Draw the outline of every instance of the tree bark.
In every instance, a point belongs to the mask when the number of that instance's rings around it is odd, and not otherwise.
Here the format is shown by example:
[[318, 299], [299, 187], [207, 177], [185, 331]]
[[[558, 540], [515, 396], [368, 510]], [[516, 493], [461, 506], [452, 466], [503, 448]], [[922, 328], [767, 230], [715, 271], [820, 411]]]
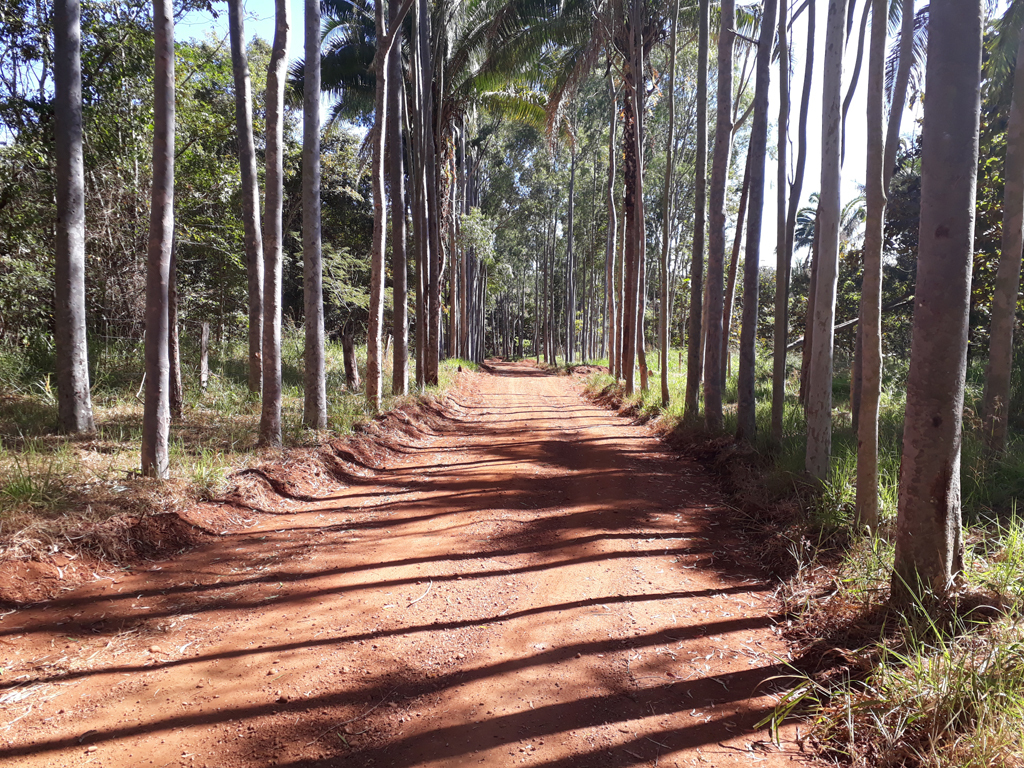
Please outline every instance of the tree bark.
[[1013, 341], [1024, 241], [1024, 30], [1022, 28], [1018, 50], [1007, 130], [1001, 250], [993, 297], [988, 369], [983, 404], [985, 439], [989, 449], [1001, 453], [1006, 449], [1013, 352]]
[[669, 362], [670, 318], [671, 313], [669, 281], [669, 245], [672, 211], [671, 197], [673, 168], [673, 152], [675, 136], [675, 80], [677, 35], [679, 0], [675, 0], [673, 4], [668, 97], [669, 122], [666, 146], [666, 162], [663, 210], [663, 230], [662, 235], [660, 313], [660, 374], [662, 406], [667, 407], [670, 401], [668, 372]]
[[931, 0], [926, 86], [929, 96], [923, 117], [921, 213], [914, 321], [900, 477], [894, 573], [892, 583], [894, 600], [906, 603], [912, 594], [946, 595], [962, 565], [960, 457], [970, 295], [979, 135], [980, 75], [983, 12], [981, 0]]
[[566, 286], [566, 314], [565, 319], [566, 327], [566, 364], [576, 362], [576, 304], [577, 300], [576, 271], [574, 244], [575, 183], [577, 158], [575, 143], [571, 147], [569, 196], [567, 217], [566, 274], [565, 280]]
[[[391, 201], [393, 299], [394, 306], [392, 332], [395, 340], [392, 379], [392, 394], [400, 396], [408, 395], [409, 324], [408, 319], [408, 280], [406, 242], [406, 210], [404, 158], [402, 123], [402, 92], [404, 88], [401, 57], [396, 55], [389, 59], [389, 80], [392, 86], [389, 95], [389, 110], [393, 118], [388, 124], [389, 162]], [[395, 49], [401, 51], [401, 33], [397, 17], [401, 5], [400, 0], [390, 0], [392, 29], [397, 29]]]
[[229, 31], [233, 74], [237, 141], [240, 169], [242, 200], [242, 213], [248, 287], [248, 386], [251, 393], [260, 393], [262, 384], [263, 268], [263, 245], [259, 217], [259, 200], [258, 179], [252, 121], [251, 80], [246, 56], [242, 0], [228, 0]]
[[778, 23], [780, 86], [780, 99], [778, 129], [776, 247], [776, 284], [771, 423], [771, 443], [778, 448], [782, 444], [785, 404], [785, 398], [788, 322], [788, 306], [791, 260], [791, 254], [787, 248], [787, 233], [786, 198], [790, 103], [790, 59], [788, 35], [788, 0], [780, 0]]
[[290, 29], [290, 0], [275, 0], [275, 32], [268, 72], [265, 101], [266, 107], [266, 154], [264, 231], [265, 237], [264, 266], [263, 377], [263, 391], [259, 443], [264, 446], [280, 446], [282, 438], [281, 409], [282, 405], [281, 350], [283, 237], [282, 209], [283, 205], [283, 152], [284, 94], [287, 72], [287, 52]]
[[726, 291], [723, 304], [723, 328], [721, 365], [723, 382], [727, 381], [731, 356], [730, 349], [732, 317], [733, 313], [740, 251], [743, 238], [744, 222], [749, 200], [750, 178], [750, 164], [751, 154], [749, 144], [748, 149], [734, 235], [733, 244], [726, 280]]
[[384, 262], [386, 245], [385, 184], [385, 143], [390, 121], [395, 118], [388, 111], [390, 55], [383, 46], [386, 36], [386, 30], [383, 1], [375, 4], [376, 38], [378, 42], [374, 63], [375, 85], [375, 113], [371, 171], [374, 210], [367, 344], [366, 398], [369, 408], [376, 413], [382, 407], [382, 343], [384, 288]]
[[723, 425], [722, 399], [723, 395], [722, 364], [723, 329], [722, 324], [725, 245], [725, 200], [732, 141], [732, 57], [735, 33], [735, 0], [721, 0], [721, 28], [718, 45], [718, 71], [717, 116], [710, 196], [710, 216], [707, 285], [707, 295], [704, 376], [705, 424], [710, 432], [720, 432]]
[[616, 164], [617, 157], [615, 147], [617, 112], [617, 95], [614, 87], [612, 71], [608, 71], [608, 90], [611, 104], [609, 124], [608, 165], [608, 192], [607, 199], [608, 215], [605, 274], [606, 308], [606, 335], [610, 373], [615, 377], [619, 352], [615, 330], [617, 326], [618, 305], [616, 299], [615, 277], [616, 273], [616, 249], [618, 225], [615, 198]]
[[755, 368], [756, 364], [756, 337], [759, 302], [759, 251], [764, 200], [771, 56], [775, 36], [776, 0], [764, 0], [760, 36], [757, 55], [754, 105], [749, 152], [750, 181], [749, 204], [744, 272], [743, 313], [741, 331], [738, 382], [737, 438], [753, 444], [756, 434]]
[[180, 421], [183, 417], [183, 389], [180, 359], [179, 316], [179, 299], [177, 275], [177, 237], [172, 235], [172, 244], [170, 252], [168, 298], [168, 339], [169, 379], [169, 407], [172, 420]]
[[813, 322], [814, 326], [806, 403], [807, 417], [807, 434], [806, 469], [815, 479], [824, 480], [828, 475], [831, 449], [831, 421], [833, 358], [833, 335], [838, 267], [839, 232], [841, 205], [840, 190], [842, 137], [841, 98], [842, 65], [846, 20], [847, 0], [830, 0], [828, 8], [823, 93], [821, 187], [816, 235], [818, 239], [818, 259]]
[[325, 429], [327, 425], [326, 379], [324, 349], [324, 323], [321, 237], [320, 102], [320, 0], [305, 0], [303, 122], [302, 194], [303, 198], [303, 257], [305, 334], [304, 357], [304, 402], [303, 423], [309, 429]]
[[56, 136], [57, 214], [55, 262], [56, 282], [55, 311], [55, 338], [58, 405], [58, 423], [61, 431], [69, 433], [93, 432], [95, 428], [90, 393], [85, 302], [85, 205], [82, 114], [80, 0], [56, 0], [54, 11], [54, 115]]
[[168, 448], [170, 417], [169, 405], [168, 308], [168, 285], [174, 221], [174, 153], [175, 108], [174, 73], [174, 21], [171, 0], [153, 0], [153, 15], [155, 64], [154, 79], [154, 120], [152, 197], [147, 260], [145, 360], [146, 375], [141, 458], [142, 475], [165, 479], [169, 474], [169, 455]]
[[872, 18], [868, 67], [867, 122], [866, 218], [863, 257], [864, 261], [858, 330], [864, 364], [859, 406], [856, 510], [859, 525], [875, 530], [879, 520], [878, 491], [878, 411], [881, 381], [881, 304], [882, 252], [886, 193], [883, 177], [884, 150], [883, 119], [885, 54], [887, 9], [885, 0], [872, 0]]
[[350, 322], [346, 322], [342, 336], [343, 358], [347, 389], [351, 392], [358, 392], [361, 388], [361, 383], [358, 368], [356, 354], [355, 342], [352, 331], [350, 326]]

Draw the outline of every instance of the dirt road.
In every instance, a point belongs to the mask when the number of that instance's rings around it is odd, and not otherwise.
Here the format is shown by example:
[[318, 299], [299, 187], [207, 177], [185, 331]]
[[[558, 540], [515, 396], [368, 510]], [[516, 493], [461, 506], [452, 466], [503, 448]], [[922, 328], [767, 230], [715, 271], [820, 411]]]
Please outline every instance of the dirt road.
[[114, 573], [40, 607], [0, 613], [0, 764], [7, 766], [397, 766], [779, 766], [801, 759], [792, 742], [780, 751], [752, 726], [774, 707], [763, 681], [781, 673], [786, 648], [775, 633], [770, 587], [736, 568], [728, 553], [735, 546], [715, 523], [727, 516], [711, 480], [694, 464], [669, 453], [643, 428], [583, 400], [578, 381], [542, 373], [529, 365], [498, 364], [492, 373], [466, 374], [431, 435], [396, 446], [385, 468], [346, 488], [324, 481], [321, 497], [311, 501], [280, 500], [198, 548], [135, 574]]

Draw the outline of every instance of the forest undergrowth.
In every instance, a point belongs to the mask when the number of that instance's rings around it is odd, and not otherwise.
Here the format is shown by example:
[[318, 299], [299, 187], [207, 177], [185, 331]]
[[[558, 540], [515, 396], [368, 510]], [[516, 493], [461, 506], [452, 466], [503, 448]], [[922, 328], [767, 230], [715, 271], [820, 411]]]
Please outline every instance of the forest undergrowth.
[[[1024, 492], [1024, 425], [1017, 424], [1005, 456], [992, 456], [984, 448], [976, 415], [984, 379], [980, 364], [969, 370], [961, 468], [964, 529], [964, 569], [952, 597], [940, 605], [916, 604], [899, 612], [888, 605], [894, 550], [906, 369], [889, 360], [880, 413], [880, 484], [882, 523], [874, 535], [855, 526], [856, 441], [849, 413], [849, 370], [837, 370], [833, 390], [833, 459], [829, 481], [816, 484], [803, 471], [806, 442], [802, 409], [794, 393], [787, 400], [783, 446], [770, 446], [771, 359], [758, 371], [758, 442], [750, 447], [733, 441], [736, 418], [735, 369], [726, 390], [726, 428], [723, 435], [710, 435], [683, 422], [684, 363], [674, 350], [670, 358], [671, 406], [661, 408], [658, 373], [652, 370], [650, 391], [627, 397], [607, 373], [589, 378], [589, 395], [643, 421], [654, 420], [670, 445], [694, 455], [721, 477], [751, 560], [762, 564], [778, 582], [778, 596], [787, 616], [785, 632], [794, 649], [788, 691], [770, 720], [773, 726], [790, 717], [800, 718], [803, 737], [821, 756], [841, 764], [895, 767], [1024, 766], [1024, 519], [1024, 509], [1018, 514], [1017, 501]], [[797, 391], [799, 359], [791, 358], [789, 392]], [[1017, 369], [1013, 397], [1024, 397]]]
[[[116, 518], [137, 517], [174, 511], [224, 494], [234, 473], [279, 458], [293, 449], [314, 448], [349, 432], [372, 417], [362, 392], [347, 391], [341, 342], [327, 342], [326, 360], [329, 418], [327, 431], [312, 431], [302, 425], [303, 391], [303, 339], [301, 327], [286, 327], [282, 341], [283, 400], [282, 404], [283, 448], [277, 451], [256, 446], [260, 415], [260, 398], [248, 392], [245, 339], [210, 342], [208, 386], [200, 387], [199, 346], [185, 336], [182, 348], [183, 417], [172, 421], [170, 436], [170, 479], [154, 483], [139, 474], [143, 402], [141, 391], [143, 369], [142, 342], [90, 343], [92, 392], [97, 432], [73, 437], [57, 433], [55, 385], [47, 371], [54, 370], [46, 352], [0, 347], [0, 560], [38, 556], [59, 551], [82, 552], [117, 562], [128, 552], [129, 527], [111, 522]], [[473, 365], [459, 359], [442, 363], [438, 392], [453, 384], [456, 367]], [[385, 412], [417, 397], [386, 396], [382, 407]], [[365, 380], [366, 346], [356, 348], [360, 379]], [[384, 364], [383, 392], [391, 392], [391, 355]]]

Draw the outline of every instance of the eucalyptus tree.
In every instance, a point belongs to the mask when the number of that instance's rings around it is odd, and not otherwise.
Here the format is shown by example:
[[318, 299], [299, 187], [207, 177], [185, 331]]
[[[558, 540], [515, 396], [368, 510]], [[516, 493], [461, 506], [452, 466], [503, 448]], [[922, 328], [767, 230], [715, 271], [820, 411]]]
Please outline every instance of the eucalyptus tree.
[[69, 433], [90, 432], [95, 429], [90, 396], [85, 304], [85, 194], [83, 148], [81, 50], [81, 12], [79, 0], [56, 0], [54, 11], [54, 113], [57, 187], [56, 204], [57, 211], [55, 267], [56, 274], [55, 331], [58, 419], [61, 430]]
[[248, 385], [250, 392], [260, 392], [262, 381], [263, 270], [263, 245], [259, 217], [259, 202], [258, 179], [252, 121], [251, 81], [246, 53], [242, 0], [228, 0], [229, 32], [233, 75], [237, 138], [241, 183], [242, 213], [248, 287]]
[[679, 18], [679, 0], [674, 0], [672, 15], [668, 95], [669, 123], [666, 144], [666, 160], [663, 211], [663, 221], [661, 267], [661, 305], [659, 343], [660, 347], [661, 387], [661, 395], [662, 405], [667, 407], [670, 399], [668, 371], [669, 365], [670, 319], [671, 312], [670, 297], [669, 257], [672, 211], [672, 198], [673, 152], [675, 137], [675, 90], [677, 39], [677, 30]]
[[926, 85], [928, 96], [923, 118], [921, 208], [913, 335], [900, 475], [894, 572], [892, 582], [894, 600], [901, 602], [926, 592], [945, 597], [962, 567], [960, 468], [963, 408], [971, 286], [979, 128], [983, 3], [979, 0], [931, 0]]
[[818, 251], [814, 298], [813, 333], [811, 342], [808, 390], [806, 398], [807, 433], [806, 469], [814, 477], [823, 480], [827, 476], [831, 451], [833, 335], [838, 267], [842, 136], [841, 102], [842, 66], [846, 28], [847, 0], [829, 0], [826, 36], [823, 83], [822, 148], [819, 213], [816, 231]]
[[283, 196], [283, 148], [284, 98], [286, 80], [288, 40], [290, 33], [290, 0], [275, 0], [275, 32], [267, 79], [265, 103], [266, 113], [266, 156], [264, 229], [265, 239], [264, 264], [263, 380], [262, 403], [259, 443], [266, 446], [280, 446], [282, 437], [281, 412], [282, 402], [281, 353], [283, 230], [282, 214]]
[[723, 329], [722, 324], [725, 245], [725, 198], [732, 143], [732, 72], [736, 17], [734, 0], [721, 0], [720, 13], [721, 18], [718, 45], [717, 117], [710, 189], [709, 234], [707, 271], [704, 381], [705, 423], [709, 431], [716, 432], [722, 430], [722, 375]]
[[767, 148], [769, 82], [773, 43], [775, 36], [776, 0], [764, 0], [757, 54], [755, 91], [748, 163], [750, 168], [749, 210], [744, 273], [743, 316], [741, 331], [738, 385], [738, 422], [737, 435], [739, 439], [753, 442], [756, 431], [755, 371], [756, 359], [756, 338], [759, 296], [759, 255], [765, 184], [765, 163]]
[[1006, 448], [1013, 350], [1013, 339], [1020, 280], [1022, 247], [1024, 243], [1024, 23], [1024, 3], [1015, 2], [1002, 18], [1000, 35], [1016, 35], [1018, 43], [1007, 129], [1001, 242], [1002, 248], [993, 296], [988, 365], [983, 405], [985, 439], [991, 451], [1002, 452]]
[[789, 0], [779, 0], [778, 29], [779, 71], [779, 91], [780, 99], [778, 125], [776, 239], [776, 282], [771, 429], [771, 443], [776, 446], [782, 445], [787, 351], [789, 293], [791, 262], [791, 255], [787, 247], [786, 207], [790, 104], [790, 52], [788, 31], [788, 10]]
[[170, 422], [168, 332], [169, 321], [168, 304], [169, 273], [174, 224], [175, 94], [174, 63], [174, 20], [171, 0], [153, 0], [154, 57], [153, 165], [146, 288], [145, 386], [141, 457], [141, 468], [144, 475], [160, 478], [168, 478], [169, 468], [168, 442]]
[[396, 30], [395, 46], [398, 52], [389, 58], [389, 80], [395, 85], [389, 91], [388, 110], [392, 118], [388, 123], [387, 146], [391, 202], [393, 304], [393, 322], [392, 333], [394, 340], [392, 383], [392, 394], [401, 396], [408, 394], [408, 335], [409, 331], [408, 312], [408, 278], [406, 240], [406, 200], [403, 133], [405, 86], [402, 70], [401, 43], [402, 27], [399, 23], [400, 0], [391, 0], [391, 27]]
[[324, 429], [327, 425], [327, 410], [324, 335], [323, 279], [321, 229], [320, 104], [320, 29], [321, 23], [320, 0], [305, 0], [304, 36], [305, 70], [303, 102], [302, 204], [303, 208], [303, 273], [305, 337], [304, 342], [304, 401], [303, 424], [312, 429]]

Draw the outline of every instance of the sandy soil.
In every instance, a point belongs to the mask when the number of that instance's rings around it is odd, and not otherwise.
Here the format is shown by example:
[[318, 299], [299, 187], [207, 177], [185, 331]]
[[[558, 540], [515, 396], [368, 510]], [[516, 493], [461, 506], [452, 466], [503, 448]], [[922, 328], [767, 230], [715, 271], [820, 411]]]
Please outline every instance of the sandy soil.
[[804, 759], [787, 728], [781, 750], [753, 725], [773, 709], [770, 678], [785, 673], [786, 646], [779, 636], [770, 587], [734, 559], [737, 546], [722, 523], [729, 516], [711, 478], [689, 460], [669, 453], [647, 430], [584, 400], [577, 380], [503, 362], [487, 373], [464, 374], [437, 428], [390, 451], [387, 466], [346, 487], [322, 477], [315, 500], [278, 499], [257, 512], [210, 508], [206, 525], [224, 533], [185, 554], [128, 572], [96, 573], [94, 581], [43, 604], [0, 611], [0, 764], [7, 766], [433, 766], [779, 766]]

